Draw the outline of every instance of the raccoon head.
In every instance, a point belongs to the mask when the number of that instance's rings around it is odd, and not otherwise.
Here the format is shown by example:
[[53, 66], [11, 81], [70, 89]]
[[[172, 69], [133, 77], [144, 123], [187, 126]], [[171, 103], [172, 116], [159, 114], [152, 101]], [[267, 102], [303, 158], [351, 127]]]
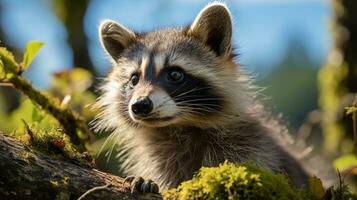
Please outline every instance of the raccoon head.
[[[104, 115], [107, 115], [107, 120], [123, 120], [131, 124], [140, 125], [147, 127], [163, 127], [171, 125], [200, 125], [215, 124], [218, 118], [224, 116], [229, 108], [225, 105], [229, 104], [227, 88], [234, 87], [230, 82], [234, 81], [235, 65], [232, 60], [232, 50], [231, 46], [232, 34], [232, 21], [229, 11], [223, 3], [214, 3], [205, 7], [198, 15], [192, 24], [185, 28], [174, 28], [162, 29], [146, 33], [136, 33], [120, 24], [110, 20], [103, 21], [99, 28], [100, 39], [103, 47], [109, 56], [113, 64], [113, 68], [111, 72], [102, 98], [106, 108]], [[117, 114], [121, 119], [116, 119]]]

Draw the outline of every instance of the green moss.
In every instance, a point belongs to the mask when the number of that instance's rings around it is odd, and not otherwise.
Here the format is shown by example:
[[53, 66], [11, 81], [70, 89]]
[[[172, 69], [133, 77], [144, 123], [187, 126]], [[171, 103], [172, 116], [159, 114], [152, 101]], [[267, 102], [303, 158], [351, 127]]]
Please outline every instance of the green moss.
[[260, 199], [280, 199], [282, 200], [305, 199], [309, 198], [309, 194], [300, 190], [294, 189], [288, 182], [285, 176], [281, 174], [274, 174], [268, 171], [262, 169], [255, 165], [250, 163], [236, 164], [226, 162], [218, 167], [214, 168], [203, 167], [193, 179], [182, 183], [177, 189], [172, 189], [164, 193], [164, 199], [245, 199], [249, 200]]
[[43, 152], [55, 153], [56, 154], [60, 152], [64, 152], [65, 153], [71, 157], [75, 154], [77, 153], [76, 150], [75, 146], [71, 143], [69, 137], [65, 134], [63, 132], [60, 128], [52, 128], [51, 130], [45, 131], [44, 131], [40, 128], [39, 128], [37, 123], [32, 123], [28, 124], [25, 122], [25, 130], [28, 133], [22, 136], [24, 142], [26, 142], [31, 145], [39, 149], [44, 150]]
[[0, 47], [0, 61], [1, 75], [0, 77], [1, 79], [6, 78], [13, 75], [13, 74], [17, 74], [20, 70], [20, 68], [18, 64], [15, 61], [14, 57], [12, 53], [6, 50], [6, 48], [2, 47]]
[[357, 199], [357, 195], [350, 192], [347, 185], [343, 181], [341, 178], [338, 186], [334, 186], [329, 188], [325, 191], [319, 178], [315, 177], [311, 177], [309, 181], [310, 185], [309, 190], [305, 190], [294, 188], [283, 174], [274, 174], [251, 163], [234, 164], [226, 162], [217, 167], [210, 168], [206, 167], [202, 167], [199, 172], [199, 173], [194, 176], [193, 179], [182, 183], [177, 188], [168, 190], [163, 193], [163, 199], [170, 200], [202, 199], [207, 200], [233, 199], [256, 200], [264, 199], [265, 200], [351, 200]]
[[357, 195], [350, 192], [348, 187], [345, 183], [341, 182], [340, 181], [340, 185], [336, 188], [332, 188], [330, 189], [332, 190], [327, 192], [330, 193], [332, 198], [330, 199], [339, 200], [357, 200]]
[[[49, 130], [44, 131], [38, 124], [39, 123], [33, 122], [28, 124], [24, 121], [25, 127], [25, 132], [27, 133], [22, 133], [16, 132], [14, 136], [20, 139], [24, 142], [38, 150], [42, 152], [56, 156], [64, 157], [69, 158], [76, 163], [81, 164], [87, 166], [92, 166], [92, 158], [85, 153], [81, 153], [77, 151], [78, 147], [71, 142], [69, 136], [64, 133], [62, 129], [58, 128], [53, 128]], [[22, 157], [29, 162], [32, 162], [33, 158], [29, 157], [26, 153]]]

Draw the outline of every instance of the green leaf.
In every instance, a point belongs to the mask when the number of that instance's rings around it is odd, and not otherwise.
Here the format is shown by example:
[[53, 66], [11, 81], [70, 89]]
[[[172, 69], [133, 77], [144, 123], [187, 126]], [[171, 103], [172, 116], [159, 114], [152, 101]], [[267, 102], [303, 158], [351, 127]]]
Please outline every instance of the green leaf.
[[32, 62], [33, 60], [36, 56], [40, 49], [43, 47], [44, 43], [39, 41], [30, 41], [26, 46], [23, 60], [22, 65], [23, 69], [27, 69]]
[[39, 123], [43, 120], [44, 116], [38, 109], [36, 106], [34, 106], [32, 112], [32, 117], [31, 117], [33, 122], [37, 122]]
[[325, 194], [325, 189], [324, 191], [323, 185], [321, 180], [315, 176], [311, 176], [313, 177], [310, 177], [308, 181], [309, 181], [310, 190], [313, 195], [315, 198], [316, 199], [321, 199], [323, 198]]
[[346, 113], [346, 115], [351, 115], [349, 114], [357, 113], [357, 107], [352, 106], [350, 107], [345, 107]]
[[353, 154], [348, 154], [343, 156], [342, 156], [338, 158], [333, 161], [333, 166], [341, 171], [345, 170], [356, 165], [357, 165], [357, 157]]

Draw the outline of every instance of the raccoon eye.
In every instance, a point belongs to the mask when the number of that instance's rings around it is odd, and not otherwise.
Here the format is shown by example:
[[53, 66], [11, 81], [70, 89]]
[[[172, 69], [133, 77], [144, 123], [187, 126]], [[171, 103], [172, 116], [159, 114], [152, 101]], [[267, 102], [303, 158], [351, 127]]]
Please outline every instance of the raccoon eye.
[[175, 83], [179, 83], [183, 81], [184, 77], [184, 73], [183, 71], [178, 69], [174, 69], [174, 70], [169, 71], [167, 75], [167, 80], [170, 82]]
[[130, 80], [130, 86], [133, 87], [138, 84], [139, 80], [139, 76], [137, 74], [133, 74]]

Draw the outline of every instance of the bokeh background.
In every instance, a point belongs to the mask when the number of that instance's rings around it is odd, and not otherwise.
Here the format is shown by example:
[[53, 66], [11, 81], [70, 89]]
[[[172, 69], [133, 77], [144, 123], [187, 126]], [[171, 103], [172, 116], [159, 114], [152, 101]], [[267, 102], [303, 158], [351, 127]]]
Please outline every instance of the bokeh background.
[[[325, 107], [321, 100], [321, 83], [318, 83], [318, 75], [323, 67], [328, 65], [328, 57], [334, 48], [333, 31], [333, 23], [336, 19], [333, 1], [323, 0], [227, 0], [226, 2], [231, 10], [234, 21], [234, 44], [239, 55], [238, 62], [243, 65], [245, 69], [256, 77], [256, 82], [259, 86], [264, 87], [264, 103], [270, 107], [274, 114], [279, 115], [294, 135], [303, 139], [313, 147], [315, 153], [323, 155], [332, 163], [344, 156], [349, 156], [348, 167], [357, 163], [357, 159], [350, 153], [354, 151], [351, 133], [342, 134], [330, 138], [331, 143], [325, 144], [327, 136], [323, 134], [323, 120], [322, 111]], [[109, 18], [120, 22], [136, 31], [146, 31], [167, 26], [184, 26], [190, 24], [201, 8], [211, 1], [204, 0], [108, 0], [104, 1], [100, 0], [0, 0], [0, 44], [15, 52], [15, 56], [20, 59], [26, 43], [31, 40], [40, 40], [46, 44], [25, 75], [33, 84], [37, 88], [55, 93], [59, 96], [66, 96], [64, 88], [54, 86], [53, 73], [57, 80], [66, 70], [70, 70], [74, 67], [86, 69], [95, 77], [92, 82], [86, 84], [85, 91], [94, 91], [100, 77], [104, 77], [110, 68], [110, 64], [107, 60], [98, 40], [98, 26], [101, 21]], [[19, 119], [24, 117], [25, 108], [19, 111], [25, 99], [12, 89], [7, 87], [0, 87], [0, 130], [5, 132], [16, 131]], [[86, 103], [94, 100], [97, 93], [93, 92], [86, 97]], [[326, 147], [333, 147], [326, 154]], [[87, 78], [92, 76], [81, 72]], [[76, 99], [81, 102], [82, 96]]]

